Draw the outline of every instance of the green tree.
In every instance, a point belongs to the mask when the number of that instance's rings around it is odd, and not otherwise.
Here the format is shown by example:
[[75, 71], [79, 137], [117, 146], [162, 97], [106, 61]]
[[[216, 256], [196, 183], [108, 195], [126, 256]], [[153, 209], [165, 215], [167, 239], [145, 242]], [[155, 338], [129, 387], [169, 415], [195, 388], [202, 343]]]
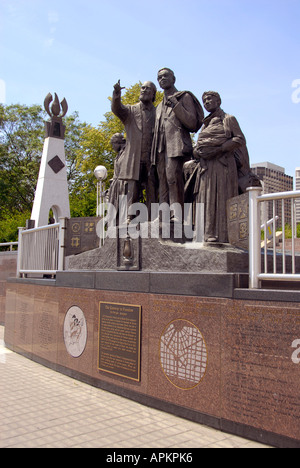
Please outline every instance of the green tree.
[[[115, 154], [110, 143], [111, 137], [116, 133], [124, 133], [124, 126], [120, 120], [110, 111], [104, 114], [105, 120], [101, 121], [97, 128], [90, 125], [85, 126], [82, 132], [82, 138], [80, 151], [78, 152], [77, 165], [77, 169], [81, 175], [77, 182], [76, 188], [71, 195], [72, 202], [71, 205], [71, 216], [94, 216], [96, 209], [95, 184], [94, 170], [98, 165], [102, 165], [106, 167], [108, 171], [106, 186], [108, 189], [109, 181], [113, 176]], [[125, 105], [132, 105], [138, 103], [142, 83], [140, 82], [125, 90], [121, 101]], [[156, 100], [154, 104], [156, 107], [163, 97], [163, 93], [157, 92]]]
[[[8, 106], [0, 105], [0, 242], [15, 241], [17, 236], [17, 227], [25, 225], [26, 219], [30, 218], [37, 181], [44, 141], [44, 122], [47, 117], [41, 106], [23, 106], [18, 104]], [[82, 131], [86, 124], [82, 124], [79, 120], [78, 114], [75, 113], [64, 119], [66, 125], [65, 148], [68, 171], [68, 179], [70, 194], [81, 176], [77, 168], [77, 162], [78, 156], [81, 152], [82, 137]]]
[[43, 144], [43, 113], [40, 106], [33, 106], [29, 107], [18, 105], [5, 106], [0, 105], [0, 149], [0, 219], [8, 212], [16, 212], [21, 213], [31, 210], [39, 167]]
[[0, 219], [0, 243], [10, 242], [14, 242], [18, 240], [18, 228], [25, 226], [26, 220], [30, 218], [31, 211], [25, 211], [23, 212], [12, 212], [8, 213]]
[[[111, 137], [116, 133], [125, 133], [124, 124], [110, 111], [104, 114], [105, 120], [100, 122], [99, 126], [97, 128], [87, 125], [83, 131], [82, 152], [77, 164], [80, 166], [80, 172], [87, 175], [92, 174], [96, 166], [103, 165], [108, 169], [108, 179], [113, 176], [113, 169], [115, 154], [110, 143]], [[138, 103], [142, 83], [140, 82], [126, 89], [121, 101], [125, 105], [132, 105]], [[157, 106], [163, 97], [163, 93], [158, 91], [154, 105]]]
[[[17, 239], [17, 226], [24, 226], [26, 220], [30, 217], [39, 170], [44, 141], [44, 122], [48, 117], [42, 107], [37, 105], [27, 106], [17, 104], [8, 106], [0, 105], [0, 242], [13, 241]], [[96, 180], [94, 176], [94, 168], [99, 165], [104, 165], [108, 171], [108, 180], [112, 178], [115, 155], [110, 144], [110, 140], [114, 133], [124, 133], [124, 127], [120, 120], [111, 112], [107, 112], [97, 128], [80, 121], [78, 112], [64, 118], [66, 127], [65, 142], [65, 149], [68, 174], [71, 213], [72, 217], [94, 216], [96, 211]], [[125, 90], [122, 101], [126, 105], [131, 105], [138, 102], [142, 83], [140, 82]], [[158, 91], [155, 106], [162, 100], [163, 94]]]

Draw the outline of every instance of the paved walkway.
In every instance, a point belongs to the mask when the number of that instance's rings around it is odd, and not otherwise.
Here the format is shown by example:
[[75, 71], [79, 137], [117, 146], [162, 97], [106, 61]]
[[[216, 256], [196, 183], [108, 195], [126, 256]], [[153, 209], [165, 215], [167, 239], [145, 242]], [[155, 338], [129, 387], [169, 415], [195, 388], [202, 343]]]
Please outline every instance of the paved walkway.
[[6, 349], [3, 342], [4, 328], [0, 327], [0, 448], [173, 448], [217, 448], [257, 448], [266, 446], [193, 423], [163, 412], [145, 407], [137, 403], [95, 388], [58, 373], [42, 366]]

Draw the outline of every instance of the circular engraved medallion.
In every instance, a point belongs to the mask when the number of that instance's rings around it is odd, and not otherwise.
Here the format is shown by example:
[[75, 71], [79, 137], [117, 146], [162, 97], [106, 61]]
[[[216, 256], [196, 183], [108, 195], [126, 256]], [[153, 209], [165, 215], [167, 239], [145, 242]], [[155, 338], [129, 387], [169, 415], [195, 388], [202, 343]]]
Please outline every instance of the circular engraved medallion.
[[64, 324], [64, 341], [66, 348], [68, 352], [72, 357], [77, 358], [81, 356], [85, 349], [87, 341], [87, 327], [85, 317], [83, 311], [77, 306], [72, 306], [67, 312], [65, 317]]
[[175, 320], [168, 325], [161, 336], [160, 345], [160, 360], [163, 371], [168, 380], [175, 386], [185, 390], [189, 390], [196, 387], [204, 377], [207, 365], [207, 351], [205, 342], [199, 329], [191, 322], [184, 320]]

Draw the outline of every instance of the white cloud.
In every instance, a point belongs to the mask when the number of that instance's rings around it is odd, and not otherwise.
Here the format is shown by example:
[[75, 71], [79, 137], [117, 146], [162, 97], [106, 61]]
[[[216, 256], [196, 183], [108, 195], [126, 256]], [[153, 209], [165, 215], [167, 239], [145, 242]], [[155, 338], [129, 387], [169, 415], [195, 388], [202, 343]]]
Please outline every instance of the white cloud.
[[51, 48], [54, 42], [54, 38], [49, 38], [45, 40], [44, 43], [45, 47], [47, 48]]
[[52, 10], [50, 11], [48, 11], [48, 21], [50, 32], [50, 37], [46, 39], [46, 40], [44, 43], [47, 48], [51, 48], [54, 42], [55, 38], [56, 29], [56, 25], [59, 21], [59, 15], [56, 11]]
[[50, 25], [51, 25], [55, 24], [59, 22], [59, 16], [57, 12], [55, 11], [49, 11], [48, 14], [48, 21]]
[[6, 100], [6, 84], [4, 80], [0, 79], [0, 103], [5, 104]]

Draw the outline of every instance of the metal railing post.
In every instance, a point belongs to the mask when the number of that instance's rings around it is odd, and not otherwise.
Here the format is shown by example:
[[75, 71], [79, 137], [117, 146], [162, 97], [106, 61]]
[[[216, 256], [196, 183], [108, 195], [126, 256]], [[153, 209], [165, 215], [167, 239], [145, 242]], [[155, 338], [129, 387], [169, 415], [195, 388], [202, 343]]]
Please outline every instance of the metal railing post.
[[65, 240], [66, 222], [66, 218], [59, 218], [59, 222], [60, 226], [59, 231], [59, 242], [58, 261], [58, 271], [63, 271], [64, 269], [65, 255]]
[[257, 187], [253, 187], [246, 189], [249, 193], [249, 289], [259, 289], [259, 281], [258, 276], [261, 272], [261, 230], [260, 209], [259, 205], [258, 198], [261, 194], [263, 188]]
[[18, 247], [17, 266], [17, 277], [21, 277], [20, 273], [22, 262], [23, 249], [22, 240], [22, 232], [23, 232], [25, 228], [23, 227], [19, 227], [18, 230]]

